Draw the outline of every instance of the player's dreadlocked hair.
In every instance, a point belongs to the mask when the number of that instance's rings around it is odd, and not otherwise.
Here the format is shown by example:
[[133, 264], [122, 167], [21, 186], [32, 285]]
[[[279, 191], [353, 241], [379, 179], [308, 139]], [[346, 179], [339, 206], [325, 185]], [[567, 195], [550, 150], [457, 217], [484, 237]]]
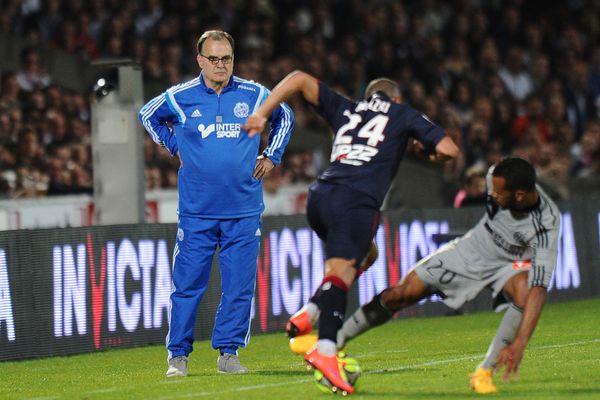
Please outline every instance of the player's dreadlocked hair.
[[371, 81], [367, 86], [365, 93], [365, 99], [369, 98], [376, 92], [382, 92], [391, 99], [402, 96], [399, 85], [394, 81], [388, 78], [378, 78]]
[[535, 191], [536, 175], [534, 167], [524, 159], [516, 157], [509, 157], [504, 159], [495, 166], [492, 175], [497, 177], [501, 177], [505, 179], [505, 185], [506, 189], [512, 191], [520, 189], [527, 191]]

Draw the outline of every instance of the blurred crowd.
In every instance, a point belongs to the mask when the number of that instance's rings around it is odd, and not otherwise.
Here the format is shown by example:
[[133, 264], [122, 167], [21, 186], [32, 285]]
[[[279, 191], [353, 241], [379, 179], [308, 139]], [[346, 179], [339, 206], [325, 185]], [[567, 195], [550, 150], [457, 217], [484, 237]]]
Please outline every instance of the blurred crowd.
[[[2, 71], [0, 95], [0, 194], [12, 197], [91, 191], [89, 96], [70, 92], [53, 85], [36, 50], [46, 45], [90, 59], [108, 57], [131, 57], [142, 65], [146, 87], [164, 89], [198, 74], [194, 51], [198, 36], [207, 29], [224, 29], [236, 38], [236, 75], [272, 86], [293, 69], [307, 70], [350, 97], [360, 97], [367, 82], [374, 77], [387, 76], [400, 83], [405, 101], [445, 128], [462, 145], [462, 157], [443, 167], [446, 181], [464, 183], [465, 187], [449, 196], [448, 204], [460, 205], [472, 178], [505, 155], [520, 155], [535, 164], [540, 178], [553, 188], [555, 197], [568, 198], [568, 179], [600, 175], [600, 1], [571, 0], [549, 3], [541, 1], [423, 0], [417, 1], [297, 0], [144, 0], [136, 1], [94, 0], [87, 2], [76, 0], [0, 0], [0, 31], [13, 33], [26, 40], [19, 71]], [[292, 150], [265, 183], [265, 191], [276, 191], [283, 186], [310, 182], [326, 164], [317, 150]], [[178, 162], [145, 137], [146, 185], [149, 189], [175, 187]], [[298, 97], [291, 102], [296, 114], [296, 129], [326, 130], [321, 120]]]
[[28, 49], [23, 54], [23, 69], [17, 73], [10, 71], [3, 71], [0, 75], [0, 197], [17, 198], [50, 195], [82, 193], [92, 193], [92, 176], [90, 119], [89, 102], [86, 95], [67, 91], [51, 83], [50, 77], [43, 73], [38, 54], [35, 50]]

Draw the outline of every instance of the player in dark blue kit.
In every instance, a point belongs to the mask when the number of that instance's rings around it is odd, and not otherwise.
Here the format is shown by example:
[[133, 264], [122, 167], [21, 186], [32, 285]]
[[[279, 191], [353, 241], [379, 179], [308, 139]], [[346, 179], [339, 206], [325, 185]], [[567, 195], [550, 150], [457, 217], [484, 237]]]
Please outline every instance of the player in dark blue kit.
[[458, 148], [448, 135], [421, 113], [404, 104], [400, 104], [401, 94], [398, 85], [393, 81], [383, 78], [372, 81], [366, 89], [364, 101], [353, 101], [340, 95], [312, 76], [300, 71], [295, 71], [282, 80], [265, 101], [248, 119], [243, 128], [251, 136], [262, 132], [268, 118], [280, 103], [298, 92], [323, 116], [335, 132], [330, 165], [310, 188], [307, 206], [307, 217], [311, 226], [325, 243], [326, 269], [322, 284], [306, 305], [290, 319], [287, 330], [290, 336], [303, 335], [310, 332], [318, 319], [319, 325], [319, 338], [316, 347], [305, 355], [306, 361], [325, 375], [333, 389], [352, 394], [355, 390], [340, 371], [336, 356], [336, 336], [343, 323], [348, 289], [364, 269], [374, 262], [376, 255], [373, 239], [379, 224], [379, 209], [389, 188], [410, 140], [415, 140], [415, 150], [430, 161], [443, 162], [458, 155]]

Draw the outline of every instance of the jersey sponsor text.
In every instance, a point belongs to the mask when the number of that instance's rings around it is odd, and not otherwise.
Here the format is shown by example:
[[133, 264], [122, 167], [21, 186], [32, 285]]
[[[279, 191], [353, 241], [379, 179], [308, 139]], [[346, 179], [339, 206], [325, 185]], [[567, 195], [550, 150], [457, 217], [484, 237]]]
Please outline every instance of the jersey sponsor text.
[[215, 124], [211, 124], [207, 126], [203, 124], [198, 124], [198, 130], [201, 134], [202, 138], [204, 139], [214, 132], [216, 132], [216, 138], [238, 138], [240, 134], [241, 128], [241, 123], [217, 123]]

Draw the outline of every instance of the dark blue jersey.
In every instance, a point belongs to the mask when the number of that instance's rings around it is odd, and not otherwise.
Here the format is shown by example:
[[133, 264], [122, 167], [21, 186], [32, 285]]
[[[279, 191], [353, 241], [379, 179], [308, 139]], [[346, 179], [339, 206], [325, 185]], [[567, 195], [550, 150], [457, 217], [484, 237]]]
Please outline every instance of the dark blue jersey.
[[394, 103], [384, 95], [377, 93], [367, 100], [356, 102], [338, 94], [321, 81], [319, 87], [319, 103], [316, 109], [332, 127], [335, 135], [329, 167], [320, 175], [319, 179], [348, 186], [372, 196], [381, 205], [395, 175], [410, 138], [414, 138], [420, 141], [428, 151], [434, 151], [436, 145], [444, 136], [444, 130], [432, 123], [426, 116], [407, 105]]

